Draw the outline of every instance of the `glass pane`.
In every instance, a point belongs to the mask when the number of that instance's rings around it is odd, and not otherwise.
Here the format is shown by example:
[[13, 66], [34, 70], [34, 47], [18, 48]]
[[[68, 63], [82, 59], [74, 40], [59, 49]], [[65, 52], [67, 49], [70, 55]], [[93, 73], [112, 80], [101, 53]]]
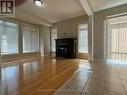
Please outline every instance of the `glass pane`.
[[83, 24], [79, 25], [78, 39], [78, 52], [81, 53], [88, 53], [88, 25], [86, 24]]
[[108, 34], [107, 39], [107, 44], [108, 42], [107, 47], [107, 59], [109, 59], [117, 61], [127, 61], [127, 16], [125, 15], [126, 16], [122, 16], [113, 18], [107, 19], [107, 36]]
[[31, 25], [23, 25], [22, 32], [23, 30], [23, 51], [24, 53], [31, 52], [38, 52], [39, 50], [39, 28], [38, 27], [34, 27], [36, 28], [29, 26]]
[[53, 52], [57, 51], [56, 50], [55, 39], [57, 39], [57, 29], [55, 28], [56, 29], [52, 29], [51, 32], [51, 47]]
[[1, 53], [2, 55], [7, 54], [13, 54], [18, 53], [18, 24], [13, 23], [11, 22], [7, 22], [1, 21], [0, 24], [0, 31], [2, 35], [1, 48]]

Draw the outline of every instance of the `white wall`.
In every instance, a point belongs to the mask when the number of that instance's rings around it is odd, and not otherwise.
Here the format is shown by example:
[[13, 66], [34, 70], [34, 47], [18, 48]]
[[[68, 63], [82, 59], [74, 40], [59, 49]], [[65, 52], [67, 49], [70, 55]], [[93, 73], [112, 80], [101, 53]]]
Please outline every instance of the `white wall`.
[[92, 62], [93, 60], [93, 45], [94, 47], [93, 38], [93, 16], [89, 16], [88, 21], [88, 45], [89, 59], [88, 60]]
[[84, 16], [78, 17], [63, 21], [55, 23], [52, 28], [56, 27], [57, 29], [57, 37], [60, 38], [69, 38], [73, 37], [78, 38], [78, 24], [83, 23], [88, 23], [88, 16], [86, 15]]
[[48, 26], [41, 26], [40, 29], [41, 30], [40, 37], [40, 50], [41, 48], [40, 52], [41, 50], [41, 56], [48, 56], [50, 53], [50, 27]]
[[40, 48], [41, 56], [44, 56], [44, 35], [43, 30], [43, 26], [40, 26]]

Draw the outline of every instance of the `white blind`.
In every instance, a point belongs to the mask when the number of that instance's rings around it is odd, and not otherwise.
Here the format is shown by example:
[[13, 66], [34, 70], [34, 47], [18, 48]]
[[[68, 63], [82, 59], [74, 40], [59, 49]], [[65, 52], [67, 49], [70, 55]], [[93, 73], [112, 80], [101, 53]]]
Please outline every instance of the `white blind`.
[[27, 24], [22, 24], [22, 28], [23, 38], [23, 51], [24, 53], [31, 52], [38, 52], [39, 50], [39, 28], [35, 26]]
[[51, 48], [52, 52], [55, 52], [56, 50], [56, 46], [55, 39], [57, 39], [57, 29], [55, 28], [56, 29], [51, 29]]
[[88, 25], [86, 24], [80, 24], [79, 26], [78, 39], [78, 52], [81, 53], [88, 53]]
[[107, 39], [107, 58], [112, 60], [127, 61], [127, 16], [121, 16], [119, 17], [111, 18], [107, 20], [107, 27], [108, 25], [107, 30], [107, 36], [108, 34]]
[[0, 31], [2, 35], [1, 36], [1, 41], [2, 39], [1, 44], [1, 53], [2, 55], [7, 54], [13, 54], [18, 53], [18, 24], [12, 22], [4, 21], [0, 21]]

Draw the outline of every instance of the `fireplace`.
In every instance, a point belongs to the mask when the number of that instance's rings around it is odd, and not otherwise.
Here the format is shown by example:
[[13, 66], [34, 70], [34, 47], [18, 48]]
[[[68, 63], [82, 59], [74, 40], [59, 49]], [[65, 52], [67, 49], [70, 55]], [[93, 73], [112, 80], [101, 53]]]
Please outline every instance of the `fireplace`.
[[56, 57], [62, 57], [71, 58], [75, 58], [76, 56], [76, 46], [77, 40], [74, 38], [66, 38], [62, 39], [56, 39]]
[[59, 56], [68, 57], [69, 47], [68, 45], [58, 45], [58, 54]]

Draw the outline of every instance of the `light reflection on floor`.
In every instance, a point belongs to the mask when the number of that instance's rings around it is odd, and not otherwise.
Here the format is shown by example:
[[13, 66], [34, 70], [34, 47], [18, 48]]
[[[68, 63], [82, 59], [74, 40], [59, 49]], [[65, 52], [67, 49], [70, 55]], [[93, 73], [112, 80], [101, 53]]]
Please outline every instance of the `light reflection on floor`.
[[120, 64], [127, 65], [127, 61], [116, 60], [108, 59], [107, 62], [109, 64]]
[[[57, 90], [54, 94], [57, 95], [127, 95], [127, 75], [126, 77], [127, 71], [127, 65], [121, 64], [108, 64], [100, 61], [96, 61], [96, 63], [90, 63], [86, 60], [80, 59], [64, 59], [46, 58], [46, 59], [39, 60], [41, 59], [26, 61], [19, 61], [19, 63], [15, 63], [9, 64], [4, 64], [2, 67], [2, 81], [3, 87], [5, 90], [3, 95], [43, 95], [45, 95], [37, 91], [43, 91], [45, 88], [50, 87], [52, 88], [55, 84], [61, 82], [61, 78], [62, 79], [67, 76], [68, 72], [66, 69], [71, 71], [73, 75], [70, 76], [72, 76], [67, 82], [68, 78], [64, 83], [65, 83], [62, 87], [62, 88]], [[23, 88], [27, 88], [28, 90], [24, 90], [23, 94], [20, 90], [21, 93], [19, 94], [18, 91]], [[36, 84], [33, 90], [29, 89], [30, 88], [32, 84]], [[55, 89], [48, 89], [49, 91]], [[57, 83], [52, 83], [55, 81]], [[46, 86], [44, 85], [46, 82]], [[29, 91], [29, 93], [25, 92]], [[37, 89], [35, 88], [40, 87]], [[63, 72], [62, 74], [60, 73]], [[44, 82], [42, 81], [45, 80]], [[33, 94], [30, 93], [35, 93]], [[47, 94], [50, 95], [52, 94]]]
[[81, 64], [79, 64], [79, 69], [77, 73], [69, 80], [60, 88], [53, 94], [56, 95], [127, 95], [127, 75], [126, 77], [127, 69], [127, 65], [121, 64], [114, 64], [108, 63], [108, 64], [103, 61], [99, 60], [96, 61], [96, 63], [93, 63], [91, 64], [83, 60], [80, 60]]
[[88, 60], [84, 60], [82, 59], [80, 60], [79, 69], [83, 69], [90, 70], [91, 68], [89, 63]]
[[[43, 77], [48, 79], [48, 77], [52, 76], [51, 79], [52, 80], [53, 74], [55, 77], [60, 75], [58, 74], [63, 72], [61, 72], [61, 68], [62, 69], [63, 69], [62, 71], [66, 71], [62, 74], [67, 73], [67, 72], [66, 69], [70, 71], [71, 71], [71, 73], [75, 72], [76, 69], [84, 69], [88, 70], [90, 68], [89, 66], [89, 62], [87, 60], [73, 59], [67, 59], [59, 58], [61, 59], [49, 58], [44, 58], [38, 59], [40, 58], [34, 59], [30, 58], [32, 59], [27, 60], [27, 59], [15, 61], [9, 62], [11, 63], [7, 62], [6, 61], [3, 65], [2, 63], [2, 86], [4, 90], [4, 94], [2, 95], [21, 95], [17, 93], [19, 93], [19, 89], [21, 89], [30, 85], [34, 83], [34, 82], [36, 83], [35, 79], [36, 80], [41, 79], [40, 77]], [[80, 72], [81, 76], [83, 73], [84, 72]], [[43, 84], [42, 82], [42, 84], [41, 87]], [[59, 79], [61, 78], [57, 78]], [[61, 80], [57, 80], [59, 81]], [[23, 93], [25, 93], [24, 91]]]

